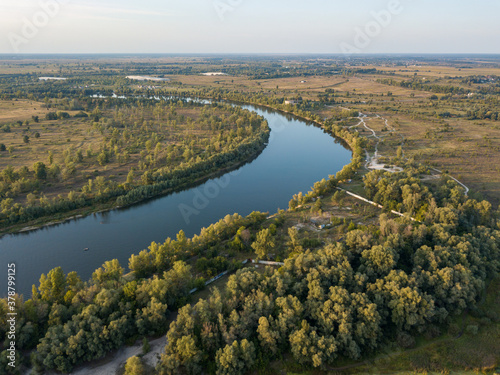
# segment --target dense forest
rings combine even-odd
[[[468,199],[452,180],[443,180],[437,191],[431,192],[419,182],[417,171],[409,171],[399,174],[369,173],[366,178],[366,192],[388,207],[398,205],[409,215],[420,210],[421,220],[393,219],[385,213],[380,216],[378,226],[348,231],[343,242],[327,244],[319,250],[296,252],[292,236],[289,242],[293,254],[279,270],[268,269],[263,273],[253,269],[244,269],[231,276],[224,292],[214,291],[208,299],[181,308],[167,335],[168,341],[159,370],[160,374],[199,373],[203,369],[219,374],[242,374],[256,368],[265,368],[268,362],[290,352],[296,362],[306,366],[325,369],[341,356],[356,359],[374,351],[386,340],[397,340],[403,347],[410,346],[416,333],[445,326],[450,316],[459,314],[476,303],[488,279],[498,272],[500,264],[500,233],[497,228],[498,212],[493,211],[489,203]]]

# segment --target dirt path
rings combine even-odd
[[[465,189],[465,196],[467,196],[470,191],[470,189],[465,185],[461,182],[455,178],[451,176],[448,176],[460,185]],[[433,170],[441,174],[443,172],[435,168],[430,168]]]
[[[370,119],[364,113],[359,113],[358,120],[359,118],[360,122],[353,126],[349,127],[349,129],[355,128],[361,125],[367,130],[373,134],[367,137],[369,138],[372,137],[377,140],[375,147],[375,151],[372,157],[365,148],[366,158],[365,169],[371,169],[384,170],[392,173],[404,171],[399,167],[395,167],[387,168],[384,164],[378,163],[378,160],[381,155],[379,155],[379,147],[380,143],[384,141],[385,137],[379,136],[376,133],[373,129],[369,127],[367,123]],[[389,134],[393,133],[396,134],[395,129],[388,124],[388,120],[384,118],[379,115],[375,115],[379,118],[385,121],[385,125],[390,130]],[[402,139],[401,148],[403,148],[404,141],[404,137],[401,135]]]
[[[377,163],[380,156],[379,153],[379,145],[387,136],[378,136],[374,130],[368,126],[367,121],[371,120],[364,114],[359,111],[359,123],[348,128],[351,129],[358,127],[361,125],[367,130],[373,134],[367,137],[372,137],[377,140],[375,147],[375,151],[372,157],[365,148],[366,158],[365,168],[369,170],[371,169],[384,170],[392,173],[404,171],[399,167],[386,168],[384,164]],[[405,140],[404,136],[397,133],[396,129],[388,123],[388,119],[376,114],[376,118],[384,120],[386,127],[390,130],[388,134],[395,134],[401,137],[402,141],[400,146],[403,154],[403,158],[405,158],[404,144]],[[467,196],[470,191],[468,187],[457,179],[451,176],[448,176],[465,189],[465,196]],[[436,168],[430,168],[440,174],[444,173]]]
[[[123,347],[114,353],[108,356],[103,360],[77,367],[71,374],[74,375],[84,375],[88,374],[95,375],[115,375],[120,368],[124,365],[128,358],[142,354],[142,341],[138,341],[132,347]],[[155,368],[159,360],[160,356],[163,352],[166,344],[166,336],[150,341],[151,351],[142,357],[143,363],[144,363]]]

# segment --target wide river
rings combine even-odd
[[[182,228],[189,237],[229,214],[238,213],[244,216],[254,211],[275,213],[280,208],[286,209],[292,196],[300,191],[306,193],[315,182],[334,174],[350,162],[351,152],[341,143],[319,128],[293,117],[275,111],[248,105],[241,106],[256,112],[267,120],[271,129],[269,144],[257,158],[236,170],[191,189],[161,197],[131,207],[93,214],[86,217],[24,233],[3,236],[0,240],[0,296],[5,297],[7,290],[7,264],[16,263],[16,290],[26,298],[31,298],[31,286],[38,283],[40,275],[58,266],[62,267],[65,273],[76,270],[83,280],[87,280],[95,269],[108,260],[117,258],[126,269],[130,255],[148,247],[152,241],[162,242],[168,237],[174,237]]]

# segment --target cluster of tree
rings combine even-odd
[[[412,217],[416,215],[417,219],[421,219],[429,205],[431,194],[428,188],[420,184],[419,171],[408,168],[404,173],[394,174],[380,170],[374,170],[365,175],[363,179],[365,193],[368,199],[380,204],[389,210],[408,213]],[[459,192],[463,195],[463,190]]]
[[[125,344],[127,340],[139,336],[152,335],[163,331],[168,319],[168,308],[175,308],[186,304],[190,288],[195,284],[189,266],[181,261],[174,263],[171,270],[151,279],[126,282],[122,277],[123,269],[115,260],[106,263],[99,269],[94,272],[90,285],[79,290],[68,289],[68,284],[63,274],[58,283],[53,283],[53,277],[46,280],[42,277],[38,293],[33,295],[33,304],[42,304],[48,302],[51,306],[47,324],[48,328],[38,344],[32,359],[35,371],[45,371],[52,369],[68,373],[76,364],[101,358],[108,352]],[[59,268],[50,272],[62,273]]]
[[[464,97],[471,92],[471,89],[453,85],[441,85],[437,83],[430,83],[420,78],[416,78],[409,80],[397,80],[390,78],[377,79],[378,83],[394,86],[403,87],[415,90],[451,95],[460,95]],[[484,79],[479,83],[490,83],[485,86],[478,86],[474,89],[475,93],[484,95],[486,98],[491,97],[495,98],[500,92],[500,83],[494,83],[495,81],[488,82]],[[463,83],[467,83],[469,87],[475,81],[481,80],[479,78],[472,76],[463,80]],[[438,83],[441,79],[436,79]]]
[[[316,251],[293,252],[282,268],[262,273],[250,268],[241,270],[230,277],[224,292],[214,290],[209,298],[181,308],[167,335],[168,342],[157,370],[160,374],[199,373],[203,370],[218,374],[243,374],[257,368],[265,368],[268,362],[282,357],[287,351],[303,366],[327,369],[339,356],[357,359],[376,350],[383,343],[425,331],[428,327],[446,324],[449,317],[460,313],[478,301],[487,279],[500,271],[500,234],[496,221],[499,213],[492,211],[490,205],[467,198],[462,193],[457,196],[455,186],[447,179],[433,195],[410,175],[385,175],[378,178],[391,180],[379,185],[367,184],[374,197],[393,193],[401,206],[413,211],[421,201],[428,205],[423,222],[413,222],[406,218],[392,219],[385,214],[380,215],[379,225],[347,232],[344,242],[328,244]],[[292,232],[287,246],[295,246]],[[393,184],[400,178],[406,183]],[[389,193],[388,185],[393,185],[393,192]]]
[[[461,82],[465,84],[479,84],[498,81],[500,77],[499,77],[495,75],[488,76],[480,75],[471,75],[473,76],[468,76],[461,79]]]
[[[383,84],[387,85],[403,87],[415,90],[423,91],[427,91],[435,93],[449,94],[453,94],[466,95],[470,90],[456,86],[450,85],[445,85],[431,84],[419,78],[417,78],[410,80],[401,80],[401,81],[390,78],[385,79],[378,79],[377,82]]]
[[[0,214],[0,224],[6,226],[101,203],[115,204],[121,206],[130,204],[194,184],[214,172],[235,166],[256,156],[263,148],[269,137],[268,123],[256,114],[238,107],[227,105],[206,106],[199,103],[176,100],[158,102],[141,100],[121,102],[117,100],[113,103],[97,100],[91,115],[94,121],[92,127],[105,137],[99,151],[88,149],[84,152],[80,149],[67,149],[62,153],[63,167],[55,161],[54,154],[49,153],[48,164],[37,162],[32,173],[26,166],[16,170],[11,167],[5,168],[0,174],[0,196],[2,203]],[[124,183],[101,177],[92,178],[78,191],[72,191],[66,196],[47,198],[42,194],[44,188],[77,175],[79,167],[86,170],[90,165],[103,166],[111,162],[127,163],[133,154],[140,154],[137,167],[132,167]],[[192,111],[195,119],[176,111]],[[103,116],[104,110],[112,112],[111,118]],[[23,205],[19,200],[23,195],[27,197]],[[49,117],[59,117],[56,113],[51,112]]]
[[[31,358],[35,371],[41,373],[53,369],[63,372],[70,372],[73,367],[81,362],[94,360],[102,357],[110,351],[143,336],[157,335],[166,331],[166,324],[170,311],[181,307],[189,301],[192,287],[204,287],[205,280],[214,276],[214,272],[239,268],[241,264],[218,250],[225,239],[229,248],[234,248],[238,241],[243,247],[237,247],[241,252],[249,246],[251,237],[250,229],[259,227],[268,215],[254,211],[246,219],[238,215],[229,215],[217,223],[203,229],[200,234],[188,240],[182,231],[178,233],[176,240],[167,239],[164,244],[152,243],[148,250],[144,250],[137,256],[132,255],[129,262],[134,273],[123,276],[124,270],[117,260],[108,261],[93,273],[91,281],[83,282],[75,271],[65,275],[60,266],[41,276],[39,286],[33,286],[32,298],[24,302],[22,296],[16,296],[16,325],[18,358],[23,358],[22,353],[35,348]],[[8,348],[7,331],[9,326],[6,321],[8,308],[7,299],[0,299],[0,344],[2,350]],[[12,369],[6,363],[7,351],[0,353],[0,366],[9,374]],[[194,273],[189,263],[197,264]]]
[[[499,120],[500,118],[500,114],[497,108],[498,107],[478,106],[474,106],[473,108],[469,108],[467,111],[467,118],[470,120],[474,120],[479,119],[481,120],[486,119],[490,119],[494,121]]]
[[[473,199],[468,199],[464,194],[464,189],[446,175],[442,176],[436,189],[432,192],[420,182],[420,175],[426,173],[426,168],[422,167],[418,169],[408,168],[405,172],[397,173],[391,173],[380,171],[372,171],[364,177],[365,193],[368,198],[382,205],[389,210],[397,210],[426,223],[430,223],[438,217],[440,222],[456,226],[457,230],[462,231],[472,230],[476,226],[484,226],[495,227],[495,216],[492,211],[491,203],[484,200],[480,202]]]
[[[148,277],[155,273],[160,273],[171,266],[171,264],[177,260],[187,260],[194,256],[202,256],[196,263],[197,269],[205,275],[210,276],[215,276],[215,272],[220,271],[228,270],[227,263],[221,260],[211,249],[225,241],[234,238],[231,247],[237,251],[245,250],[250,238],[243,233],[248,228],[259,226],[266,218],[265,214],[255,212],[244,218],[237,214],[227,216],[218,222],[202,229],[199,235],[195,235],[192,239],[187,239],[183,231],[180,231],[175,241],[169,238],[162,244],[152,243],[150,247],[146,250],[141,251],[138,255],[131,255],[129,262],[129,268],[135,273],[137,277]]]
[[[46,114],[45,119],[50,121],[51,120],[56,120],[67,119],[71,117],[69,113],[60,111],[56,112],[50,112]]]
[[[186,186],[195,183],[210,174],[218,171],[222,169],[234,166],[255,156],[258,152],[262,150],[269,137],[269,130],[266,123],[263,123],[260,133],[243,142],[236,147],[224,152],[212,156],[205,160],[200,160],[190,164],[185,164],[173,170],[166,168],[161,168],[152,173],[146,173],[148,183],[131,189],[117,200],[117,204],[121,206],[129,204],[161,194],[169,190]]]

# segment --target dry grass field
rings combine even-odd
[[[415,90],[378,83],[377,79],[394,77],[381,75],[366,75],[325,77],[321,76],[252,80],[242,76],[202,77],[204,76],[176,76],[175,80],[183,83],[182,91],[191,88],[222,88],[250,93],[260,92],[279,97],[293,97],[299,95],[305,100],[318,100],[318,95],[328,89],[334,89],[336,104],[314,111],[326,119],[344,108],[358,109],[372,118],[369,123],[378,135],[388,135],[382,131],[386,126],[381,119],[373,119],[377,114],[389,120],[389,125],[396,129],[396,133],[387,136],[380,146],[380,153],[384,156],[392,157],[396,155],[397,146],[401,144],[401,136],[405,139],[404,149],[405,155],[450,173],[471,188],[473,192],[480,192],[482,196],[497,206],[500,202],[500,121],[484,120],[468,120],[464,118],[436,118],[436,111],[449,111],[463,116],[468,108],[480,104],[473,100],[457,104],[431,101],[432,92]],[[416,67],[396,67],[366,66],[362,68],[376,68],[390,73],[395,71],[400,80],[413,77],[416,69],[419,75],[425,73],[435,78],[441,78],[445,76],[500,75],[500,69],[491,67],[477,67],[469,69],[462,69],[450,66],[435,66],[428,65]],[[359,127],[362,136],[371,136],[371,132]],[[458,81],[446,81],[446,84],[458,85]],[[348,125],[353,125],[357,122],[350,121]]]
[[[25,101],[0,101],[0,144],[5,145],[6,151],[0,151],[0,171],[12,166],[16,171],[26,166],[31,170],[36,162],[43,162],[46,166],[59,165],[63,173],[60,177],[45,184],[41,190],[34,192],[37,197],[42,195],[50,199],[59,195],[65,196],[71,191],[78,191],[92,179],[99,175],[107,181],[113,181],[119,184],[124,183],[131,168],[135,168],[137,179],[142,174],[139,165],[146,157],[154,152],[155,158],[167,164],[167,155],[174,150],[168,166],[176,166],[185,160],[182,151],[186,145],[190,145],[195,154],[204,151],[197,146],[218,134],[197,123],[201,115],[201,108],[176,108],[177,122],[164,121],[164,125],[158,125],[151,113],[147,112],[141,115],[149,125],[138,130],[130,130],[136,137],[118,148],[111,149],[115,156],[103,166],[98,161],[97,156],[104,146],[108,148],[113,128],[104,130],[88,118],[77,118],[73,117],[78,111],[67,111],[72,117],[67,119],[45,120],[47,109],[41,109],[42,103]],[[154,151],[154,142],[151,150],[146,150],[146,139],[157,139],[162,139],[160,151]],[[109,123],[116,115],[114,109],[102,112],[102,117]],[[65,176],[64,171],[68,164],[75,164],[76,171]],[[27,198],[26,194],[21,193],[14,197],[16,202],[25,202]],[[218,115],[229,117],[231,114],[218,109]],[[79,162],[74,159],[78,152],[82,155]],[[39,122],[34,122],[31,116],[39,116]],[[127,151],[127,157],[122,159],[118,157]],[[26,136],[30,137],[27,144],[25,140]],[[18,121],[24,123],[19,126]]]
[[[399,76],[413,77],[416,73],[418,77],[428,77],[441,78],[445,76],[460,76],[483,75],[500,75],[500,68],[497,67],[490,63],[484,62],[483,65],[467,66],[468,64],[464,63],[462,67],[451,66],[447,65],[431,65],[424,63],[416,65],[408,65],[407,67],[395,66],[389,66],[367,65],[362,68],[367,69],[376,69],[384,72],[397,74]]]
[[[9,101],[0,100],[0,123],[20,121],[30,120],[33,118],[30,116],[35,116],[44,117],[47,112],[49,112],[49,108],[42,108],[43,103],[25,100]]]

